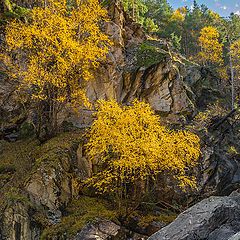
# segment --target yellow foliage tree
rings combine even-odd
[[[53,129],[56,130],[57,119],[57,115],[61,108],[67,104],[74,106],[83,103],[85,106],[89,104],[84,91],[85,82],[93,78],[93,70],[99,66],[99,61],[105,58],[109,48],[110,42],[107,35],[102,32],[99,25],[102,20],[106,20],[107,14],[106,10],[102,8],[97,0],[75,0],[71,1],[65,0],[46,0],[46,6],[33,8],[27,21],[14,20],[9,23],[6,28],[6,44],[7,48],[2,55],[4,61],[9,70],[9,74],[15,79],[18,79],[20,92],[24,91],[28,94],[42,106],[45,104],[45,113],[48,113],[49,130]]]
[[[201,47],[201,51],[199,53],[200,61],[205,64],[208,65],[209,63],[213,64],[222,65],[223,63],[223,57],[222,59],[223,53],[223,44],[219,42],[219,39],[220,35],[218,31],[215,27],[209,26],[202,28],[202,29],[200,33],[199,42],[199,46]]]
[[[176,9],[173,13],[170,19],[171,21],[182,22],[185,20],[186,15],[187,11],[186,7],[183,7]]]
[[[214,24],[214,25],[219,24],[221,24],[219,23],[223,20],[219,14],[209,9],[208,12],[208,14],[211,20]]]
[[[126,185],[134,185],[149,178],[154,179],[159,173],[170,174],[177,181],[180,187],[195,186],[195,178],[187,174],[188,170],[195,166],[199,157],[200,151],[200,145],[198,136],[188,131],[172,131],[161,125],[159,117],[155,115],[149,104],[142,102],[134,101],[132,106],[120,107],[116,101],[98,101],[96,118],[89,132],[89,140],[86,146],[87,154],[91,161],[98,169],[91,178],[87,180],[87,184],[94,187],[98,192],[107,193],[113,193],[119,196],[114,199],[119,199],[126,194]]]

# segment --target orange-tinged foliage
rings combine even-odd
[[[158,117],[147,103],[136,101],[133,102],[133,106],[120,107],[116,101],[107,101],[99,100],[97,108],[96,119],[91,128],[89,134],[89,141],[87,144],[87,154],[94,164],[101,170],[88,180],[88,184],[94,187],[100,192],[113,192],[117,189],[121,188],[122,184],[133,183],[144,180],[148,177],[153,177],[160,173],[168,173],[176,179],[181,187],[190,186],[195,186],[195,181],[194,177],[189,176],[185,173],[192,167],[196,166],[200,151],[199,137],[192,133],[187,131],[172,131],[161,125]]]
[[[223,53],[223,44],[219,42],[219,39],[220,35],[218,31],[215,27],[209,26],[207,27],[205,27],[201,30],[199,39],[199,44],[201,48],[201,51],[199,52],[199,56],[202,62],[206,63],[210,63],[219,64],[219,65],[223,64],[223,57],[222,59]]]
[[[99,60],[105,58],[108,51],[110,42],[107,35],[103,34],[99,26],[100,21],[106,19],[107,13],[101,6],[97,0],[75,1],[70,5],[69,1],[65,0],[47,0],[47,7],[36,7],[31,10],[29,22],[23,22],[19,20],[14,20],[7,25],[6,32],[6,37],[7,49],[3,55],[6,64],[10,69],[10,74],[19,80],[21,90],[26,89],[31,89],[31,96],[38,100],[42,100],[51,99],[56,102],[63,103],[69,102],[73,104],[81,102],[88,104],[83,88],[84,82],[93,78],[92,70],[99,66]]]

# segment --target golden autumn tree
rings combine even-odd
[[[90,179],[86,181],[88,185],[94,187],[97,192],[106,193],[113,193],[116,199],[121,203],[124,197],[128,196],[132,199],[135,194],[128,191],[130,185],[134,187],[138,183],[149,179],[153,180],[159,174],[163,173],[173,177],[178,183],[180,187],[195,186],[195,178],[187,174],[188,170],[196,166],[200,151],[200,145],[198,136],[188,131],[171,131],[161,124],[159,118],[147,103],[134,101],[132,106],[121,106],[113,100],[110,101],[98,100],[96,118],[89,132],[89,140],[86,146],[86,151],[89,158],[97,170]]]
[[[100,27],[101,21],[106,20],[107,14],[106,10],[101,7],[98,0],[47,0],[43,7],[36,7],[31,10],[27,21],[14,20],[9,23],[6,28],[6,48],[2,56],[6,67],[10,76],[20,84],[18,89],[20,93],[30,95],[32,100],[36,103],[39,109],[38,122],[41,123],[41,119],[48,125],[47,130],[49,135],[56,130],[58,123],[58,115],[61,109],[67,105],[74,107],[82,104],[87,105],[89,104],[84,91],[85,82],[93,78],[93,70],[99,66],[99,61],[105,58],[109,48],[110,42],[107,35],[103,33]]]
[[[223,63],[223,44],[219,42],[219,39],[220,35],[218,31],[215,27],[209,26],[202,28],[201,33],[200,31],[200,36],[198,39],[201,50],[199,53],[200,60],[203,64],[207,65],[212,64],[222,65]]]
[[[186,7],[182,7],[177,9],[173,12],[173,13],[170,19],[171,21],[175,21],[180,23],[184,21],[187,13],[187,11]]]

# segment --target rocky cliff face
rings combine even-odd
[[[151,53],[147,54],[143,52],[142,55],[146,54],[146,56],[141,56],[139,50],[144,43],[148,38],[139,24],[133,22],[125,13],[119,1],[114,1],[109,8],[109,14],[112,21],[105,24],[105,30],[112,40],[114,44],[108,55],[107,63],[103,63],[96,76],[96,80],[90,83],[87,87],[87,95],[92,102],[98,99],[116,99],[120,102],[127,104],[136,98],[149,102],[154,109],[159,113],[170,114],[192,113],[194,109],[193,104],[187,94],[187,90],[180,71],[183,66],[174,60],[173,56],[168,51],[167,43],[163,40],[155,41],[155,50],[160,52],[157,54],[162,57],[159,63],[158,58],[154,59],[155,63],[149,66],[148,59],[143,59],[140,57],[151,57]],[[83,117],[84,124],[88,124],[87,114],[87,110]],[[149,40],[149,47],[152,43]]]
[[[114,211],[108,208],[108,203],[100,203],[94,199],[79,198],[73,205],[74,198],[80,193],[79,181],[91,175],[92,165],[84,156],[84,151],[82,144],[81,132],[63,134],[41,145],[31,140],[25,143],[21,138],[25,133],[31,131],[26,122],[31,116],[26,115],[21,106],[17,104],[13,83],[0,73],[0,164],[0,213],[0,240],[39,240],[41,235],[43,239],[114,239],[118,240],[133,239],[138,240],[146,238],[147,231],[142,231],[142,235],[134,233],[111,221],[100,220],[83,228],[86,223],[100,214],[102,218],[114,219]],[[128,104],[136,98],[149,102],[155,111],[162,116],[164,120],[181,126],[192,120],[198,111],[206,109],[208,104],[225,97],[219,88],[216,78],[210,71],[193,64],[174,52],[165,40],[153,39],[146,36],[141,26],[133,22],[126,14],[118,1],[113,1],[108,8],[110,21],[104,24],[104,28],[111,38],[114,44],[109,54],[106,62],[102,63],[100,68],[96,74],[96,80],[88,83],[87,94],[92,103],[98,99],[115,99],[124,104]],[[199,179],[201,193],[208,194],[228,194],[235,190],[240,182],[239,165],[239,156],[233,153],[223,154],[222,149],[226,152],[238,138],[237,129],[233,131],[231,123],[225,123],[218,136],[212,131],[204,132],[203,156]],[[233,199],[227,199],[213,198],[202,203],[188,212],[192,212],[193,221],[198,222],[198,216],[202,206],[210,203],[209,207],[204,208],[205,214],[200,223],[193,223],[194,227],[203,237],[212,235],[214,231],[203,233],[207,227],[216,228],[214,221],[219,217],[213,214],[223,209],[230,225],[232,210],[240,208]],[[92,122],[91,111],[85,109],[81,116],[75,116],[70,110],[63,113],[63,119],[77,126],[87,126]],[[179,238],[179,233],[172,231],[170,226],[151,239],[160,239],[167,234],[174,234]],[[171,226],[175,226],[179,221],[187,227],[186,212]],[[152,228],[156,231],[166,224],[156,223]],[[32,5],[36,1],[21,1],[26,6]],[[185,230],[189,236],[195,236],[193,231]],[[195,239],[190,237],[177,239]],[[211,221],[208,226],[204,221]],[[233,132],[236,137],[231,138]],[[232,233],[239,231],[235,229]]]
[[[93,104],[97,99],[114,99],[124,104],[129,104],[135,98],[149,102],[153,108],[157,112],[165,116],[168,115],[172,118],[179,119],[175,116],[192,116],[198,104],[205,105],[211,100],[203,95],[211,94],[211,99],[216,94],[213,89],[216,85],[214,78],[207,70],[205,72],[195,65],[173,52],[168,42],[162,39],[153,39],[145,34],[141,26],[133,21],[124,11],[122,6],[119,0],[111,1],[108,9],[110,21],[104,24],[103,29],[113,41],[113,45],[108,55],[106,62],[102,62],[100,68],[95,75],[95,80],[88,83],[86,87],[87,95]],[[5,123],[9,121],[12,125],[21,120],[16,118],[22,110],[16,100],[16,95],[14,91],[14,82],[7,79],[1,72],[0,85],[0,106],[2,117]],[[71,110],[62,114],[60,121],[67,120],[77,125],[88,125],[91,121],[91,111],[84,109],[80,116],[75,116]],[[32,7],[38,1],[28,1],[20,2],[14,1],[25,6]],[[2,124],[2,128],[15,127]],[[204,81],[209,85],[205,86]]]

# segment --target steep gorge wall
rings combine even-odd
[[[149,102],[153,108],[158,113],[175,123],[185,123],[187,118],[191,118],[199,107],[205,108],[208,103],[219,97],[218,86],[213,76],[207,71],[186,61],[176,54],[170,53],[168,43],[164,40],[153,41],[162,56],[160,60],[151,65],[144,63],[138,55],[140,46],[147,41],[147,37],[140,25],[133,22],[125,13],[119,1],[112,1],[109,10],[110,22],[105,23],[104,28],[112,40],[114,44],[109,53],[106,62],[102,63],[100,68],[96,73],[96,80],[88,83],[87,92],[90,101],[94,102],[98,99],[114,99],[124,104],[128,104],[135,98]],[[84,177],[88,176],[91,167],[82,154],[82,149],[79,141],[73,146],[60,146],[66,139],[61,139],[52,146],[50,142],[49,152],[33,163],[34,167],[21,186],[31,203],[13,203],[5,208],[2,220],[2,238],[10,240],[27,240],[38,239],[42,230],[40,226],[34,222],[31,204],[38,208],[45,214],[49,225],[59,222],[64,208],[78,192],[75,192],[73,186],[76,182],[77,176]],[[10,134],[10,140],[14,140],[12,134],[25,120],[26,116],[22,116],[22,109],[17,103],[13,85],[5,76],[1,75],[0,80],[0,101],[1,131],[4,138]],[[74,115],[71,110],[63,113],[63,118],[79,126],[88,126],[92,120],[92,111],[84,109],[80,116]],[[24,1],[25,6],[33,5],[33,1]]]

